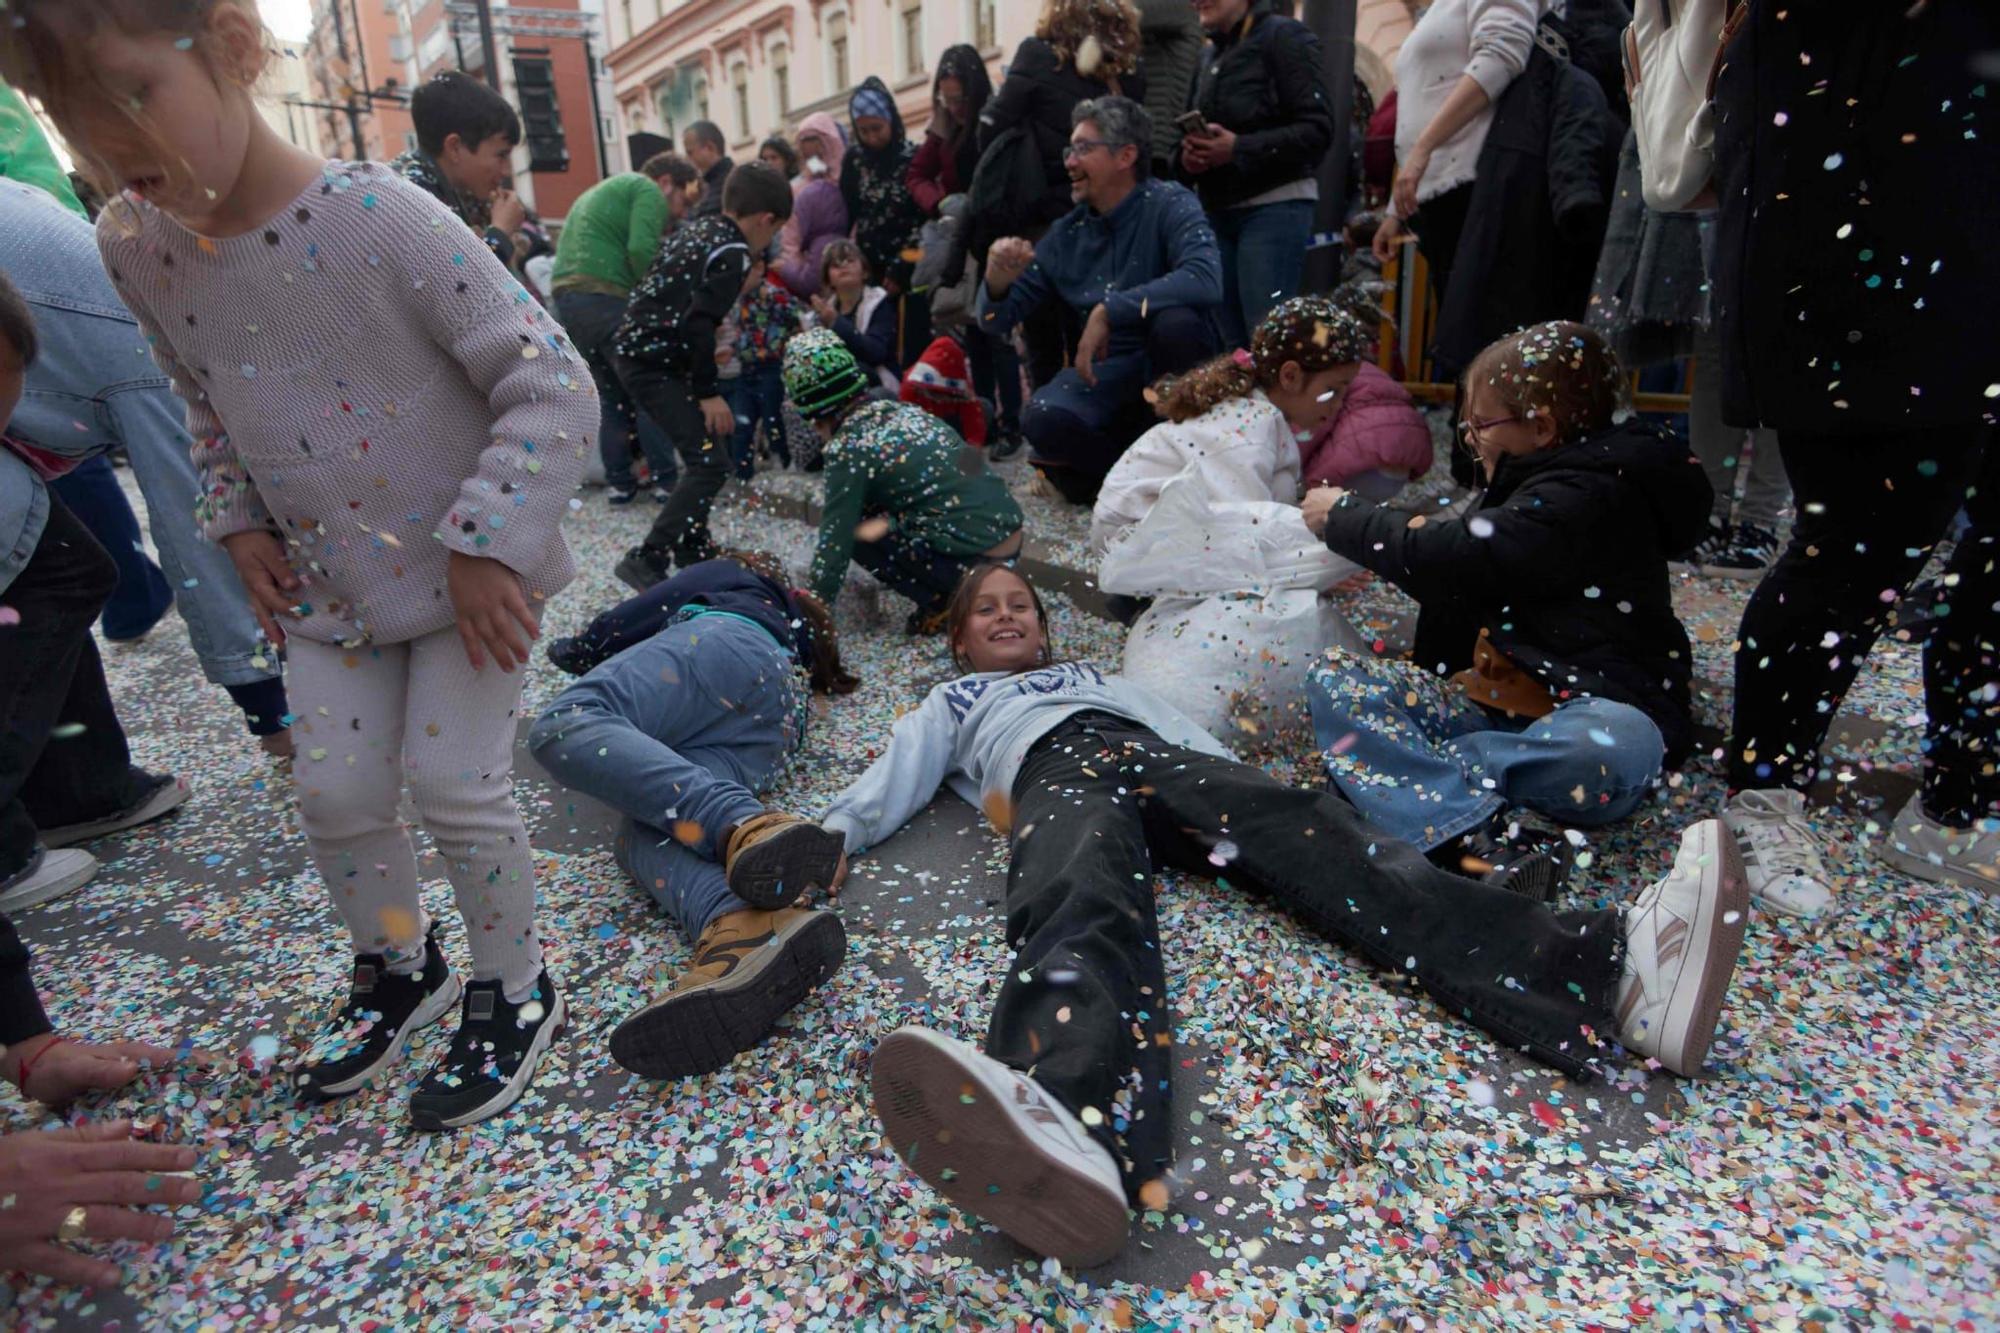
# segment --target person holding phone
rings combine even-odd
[[[1319,40],[1307,26],[1277,11],[1274,0],[1195,0],[1194,10],[1211,43],[1194,87],[1189,111],[1177,121],[1182,133],[1177,175],[1197,191],[1213,225],[1222,256],[1225,291],[1219,314],[1227,345],[1240,348],[1273,307],[1298,293],[1318,200],[1317,168],[1332,145],[1334,122],[1324,87]]]

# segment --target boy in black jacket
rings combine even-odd
[[[1672,607],[1667,562],[1701,540],[1711,495],[1703,470],[1683,443],[1634,419],[1619,420],[1623,372],[1599,335],[1578,324],[1554,321],[1502,339],[1478,355],[1467,372],[1465,431],[1488,481],[1487,491],[1465,517],[1409,516],[1327,487],[1307,495],[1303,514],[1331,549],[1395,582],[1421,604],[1414,663],[1336,656],[1312,673],[1308,693],[1328,775],[1383,830],[1445,859],[1505,862],[1511,854],[1500,823],[1509,807],[1523,807],[1564,824],[1594,828],[1637,809],[1665,763],[1679,765],[1692,747],[1690,642]]]
[[[752,254],[762,254],[791,213],[792,196],[785,180],[760,162],[734,167],[724,187],[721,213],[689,221],[670,236],[634,293],[614,343],[618,373],[637,406],[664,429],[684,463],[682,475],[644,542],[626,553],[614,571],[629,587],[642,591],[665,578],[673,564],[692,565],[713,555],[707,515],[725,482],[736,417],[719,389],[716,356],[716,326],[735,308],[750,275]]]

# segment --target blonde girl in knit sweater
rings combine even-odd
[[[426,1130],[461,1126],[497,1113],[518,1099],[566,1017],[536,937],[534,867],[509,777],[522,674],[543,602],[574,574],[558,528],[593,440],[598,410],[589,374],[558,328],[457,217],[383,166],[321,161],[282,141],[255,110],[250,91],[270,57],[268,40],[248,0],[12,0],[0,37],[0,75],[41,99],[79,159],[116,200],[99,224],[104,263],[186,405],[204,490],[196,518],[232,555],[271,642],[288,650],[301,824],[356,955],[349,993],[294,1073],[300,1095],[318,1101],[357,1091],[401,1060],[407,1036],[464,1002],[456,1037],[411,1097],[411,1121]],[[467,935],[473,976],[460,987],[421,905],[414,847],[396,812],[406,785],[443,861]]]

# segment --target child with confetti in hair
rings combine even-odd
[[[1322,479],[1338,468],[1343,479],[1378,469],[1405,477],[1427,470],[1433,453],[1428,431],[1403,392],[1400,415],[1348,413],[1345,399],[1364,374],[1388,378],[1363,362],[1372,335],[1349,310],[1324,296],[1293,297],[1272,310],[1257,327],[1250,345],[1156,385],[1157,408],[1168,420],[1145,433],[1114,463],[1095,501],[1089,539],[1096,555],[1148,514],[1167,481],[1193,468],[1209,481],[1216,498],[1271,501],[1295,506],[1301,495],[1305,443],[1310,440]],[[1342,417],[1350,418],[1347,429],[1329,436],[1324,428]]]
[[[1220,743],[1146,689],[1078,662],[1052,662],[1046,612],[1035,589],[1014,571],[990,564],[973,570],[954,597],[947,632],[960,677],[940,685],[896,723],[889,745],[823,816],[853,856],[893,835],[949,782],[1010,837],[1006,935],[1016,949],[995,997],[984,1052],[939,1031],[905,1025],[879,1043],[870,1065],[874,1105],[889,1141],[917,1175],[958,1206],[992,1222],[1032,1251],[1081,1267],[1112,1259],[1128,1238],[1128,1201],[1151,1211],[1170,1207],[1172,1028],[1155,901],[1155,867],[1162,864],[1256,892],[1514,1047],[1580,1077],[1617,1042],[1683,1075],[1701,1070],[1742,941],[1747,902],[1737,848],[1713,819],[1687,829],[1673,872],[1625,906],[1560,912],[1521,896],[1516,882],[1483,883],[1449,873],[1371,826],[1338,794],[1290,787],[1230,757]]]
[[[1517,808],[1586,829],[1621,820],[1639,807],[1666,764],[1679,765],[1693,745],[1690,641],[1671,604],[1667,561],[1702,540],[1711,493],[1704,471],[1684,443],[1624,413],[1622,368],[1599,335],[1579,324],[1552,321],[1503,338],[1479,353],[1466,372],[1463,431],[1486,477],[1487,490],[1464,517],[1394,513],[1340,488],[1315,488],[1303,505],[1308,522],[1332,550],[1396,583],[1421,604],[1414,662],[1339,652],[1312,672],[1308,695],[1327,773],[1345,796],[1385,831],[1448,862],[1505,863],[1539,840],[1568,847],[1508,819]]]
[[[207,536],[229,550],[271,642],[286,645],[295,721],[299,813],[317,867],[356,951],[348,996],[294,1075],[300,1095],[316,1101],[356,1092],[400,1060],[409,1034],[444,1017],[462,995],[421,903],[415,849],[397,810],[407,785],[456,895],[473,963],[456,1036],[411,1097],[411,1121],[426,1130],[468,1125],[516,1102],[566,1018],[535,931],[535,868],[511,784],[516,709],[541,607],[574,573],[559,527],[593,442],[598,407],[587,370],[546,313],[456,217],[417,186],[380,165],[324,162],[283,141],[258,113],[250,93],[271,54],[255,9],[241,0],[25,0],[0,36],[5,77],[40,99],[90,173],[122,196],[104,211],[97,236],[106,267],[187,407],[203,489],[197,516]]]
[[[1025,542],[1022,512],[1005,485],[947,424],[920,406],[867,398],[868,379],[853,354],[833,331],[817,328],[791,340],[786,349],[783,372],[787,397],[825,441],[825,502],[811,577],[812,591],[830,607],[843,587],[850,558],[872,572],[885,586],[917,603],[904,628],[911,635],[936,633],[964,571],[985,560],[1012,561],[1021,554]]]

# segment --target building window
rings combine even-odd
[[[835,94],[845,93],[851,86],[849,67],[847,16],[843,13],[829,15],[826,20],[827,47],[829,60],[831,90]]]
[[[732,67],[731,76],[739,138],[748,140],[753,134],[748,66],[744,64],[737,64]]]
[[[902,0],[900,24],[904,54],[904,77],[914,77],[922,74],[925,69],[923,46],[923,11],[922,0]]]
[[[791,108],[791,93],[789,73],[789,49],[783,44],[773,47],[768,56],[772,71],[773,87],[777,117],[781,120],[789,115]]]
[[[622,38],[627,39],[634,35],[635,31],[632,7],[632,0],[620,0],[620,11],[622,22]]]
[[[997,27],[994,0],[970,0],[972,9],[973,45],[982,52],[997,46]]]

